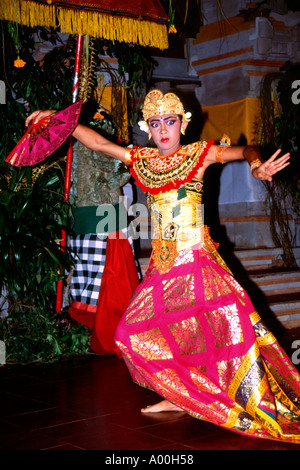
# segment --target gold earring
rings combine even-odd
[[[185,135],[185,128],[183,127],[181,127],[181,134],[184,135]]]
[[[149,130],[148,137],[149,142],[150,141],[152,136],[150,131]]]

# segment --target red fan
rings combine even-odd
[[[13,166],[30,166],[42,161],[59,147],[70,135],[76,127],[81,109],[82,102],[78,101],[67,108],[58,112],[53,115],[40,120],[36,124],[32,124],[13,150],[5,160]]]

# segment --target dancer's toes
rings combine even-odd
[[[144,413],[156,413],[164,411],[184,411],[179,407],[166,400],[164,400],[154,405],[152,405],[142,409],[141,412]]]

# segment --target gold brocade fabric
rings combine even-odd
[[[247,294],[234,277],[219,254],[207,228],[203,226],[202,201],[202,182],[194,179],[173,190],[148,195],[147,200],[151,212],[153,236],[153,254],[142,282],[136,290],[116,330],[115,340],[135,382],[156,392],[197,419],[204,419],[224,428],[251,437],[270,439],[300,444],[300,375],[290,359],[263,322]]]
[[[149,268],[144,280],[134,295],[118,327],[115,338],[135,382],[156,392],[198,419],[204,419],[222,427],[249,436],[300,444],[300,376],[288,357],[254,309],[247,295],[229,273],[220,267],[212,254],[199,256],[196,250],[178,254],[184,264],[177,264],[166,274],[161,275],[152,263]],[[207,277],[211,268],[215,268],[215,277],[208,282]]]
[[[178,190],[169,191],[168,193],[160,193],[155,196],[148,194],[147,201],[151,213],[152,229],[152,243],[153,251],[152,255],[154,263],[160,273],[166,272],[172,267],[180,251],[195,246],[203,246],[204,240],[203,212],[202,201],[202,182],[198,180],[194,179],[191,183],[187,183]]]

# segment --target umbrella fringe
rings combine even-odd
[[[38,4],[34,2],[23,2],[20,0],[1,0],[1,9],[0,18],[4,20],[13,21],[23,25],[33,27],[37,26],[52,27],[56,27],[56,11],[55,6],[51,5],[44,5]]]
[[[103,38],[111,40],[159,48],[164,49],[168,48],[168,38],[167,27],[163,22],[159,23],[138,18],[133,18],[116,15],[103,14],[98,12],[73,10],[64,8],[58,8],[50,4],[41,4],[29,1],[25,2],[21,0],[1,0],[1,8],[0,19],[11,21],[16,21],[21,24],[32,27],[38,26],[53,27],[59,27],[62,33],[89,35],[98,38]]]

